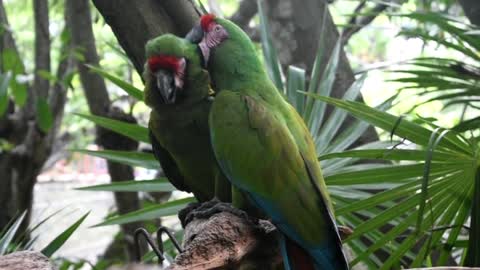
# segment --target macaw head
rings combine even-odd
[[[149,41],[146,45],[146,52],[147,60],[145,66],[144,77],[146,84],[146,99],[155,99],[155,102],[163,104],[174,104],[177,100],[180,94],[184,89],[187,71],[187,67],[190,63],[190,59],[192,55],[188,53],[188,45],[186,41],[173,35],[166,34]]]
[[[147,64],[149,71],[155,78],[155,84],[153,84],[154,88],[159,92],[163,102],[166,104],[170,104],[175,103],[177,96],[177,92],[182,90],[184,83],[184,76],[185,72],[186,62],[185,58],[179,58],[174,56],[166,55],[157,55],[152,57],[147,60]]]
[[[226,80],[231,75],[238,75],[246,72],[263,74],[263,68],[253,43],[246,33],[234,23],[226,19],[218,18],[211,14],[206,14],[201,17],[199,25],[195,26],[186,37],[192,42],[197,44],[202,54],[205,65],[213,76],[214,83],[218,86],[222,86],[220,81]]]

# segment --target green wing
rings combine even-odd
[[[210,127],[214,152],[221,167],[232,183],[244,192],[261,208],[271,217],[273,222],[292,238],[307,245],[321,245],[327,242],[327,235],[335,232],[334,222],[329,208],[328,197],[323,180],[310,136],[307,130],[296,130],[304,128],[303,122],[297,123],[294,110],[293,117],[290,121],[281,113],[258,98],[241,95],[230,91],[222,90],[216,97],[210,113]]]
[[[162,147],[151,130],[149,130],[149,135],[152,147],[153,152],[155,157],[159,162],[165,175],[169,180],[172,184],[174,186],[179,190],[187,192],[191,192],[191,191],[186,184],[186,182],[172,156]]]

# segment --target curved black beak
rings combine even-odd
[[[190,31],[185,37],[185,39],[189,40],[192,43],[196,44],[200,43],[203,38],[204,34],[203,30],[200,24],[199,24],[195,26],[190,30]]]
[[[177,90],[178,90],[175,84],[175,81],[173,73],[169,71],[163,70],[159,70],[154,74],[155,80],[155,85],[160,94],[160,95],[162,99],[165,104],[171,104],[175,103],[177,94]]]

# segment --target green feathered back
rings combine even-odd
[[[229,37],[214,49],[208,67],[215,89],[218,93],[210,113],[209,123],[215,155],[222,169],[232,183],[247,194],[249,198],[271,218],[274,223],[286,237],[295,242],[309,253],[315,262],[315,269],[339,270],[349,269],[342,252],[333,214],[333,209],[316,154],[312,138],[303,120],[293,107],[284,99],[269,78],[248,36],[238,27],[230,21],[222,19],[214,19],[227,30]]]

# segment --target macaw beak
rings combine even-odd
[[[174,76],[170,71],[160,70],[154,74],[156,87],[159,92],[162,99],[165,104],[171,104],[175,103],[177,94],[177,90],[178,90],[176,86]]]
[[[200,43],[203,38],[204,34],[204,32],[200,24],[199,24],[195,26],[190,30],[190,32],[185,36],[185,40],[186,39],[192,43],[196,44]]]

